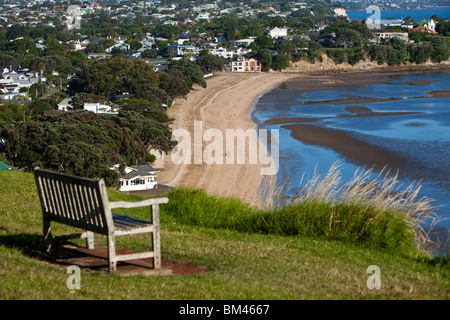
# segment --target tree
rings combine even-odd
[[[432,61],[436,62],[440,62],[448,59],[450,55],[450,52],[448,42],[443,38],[434,38],[432,41],[432,48],[431,57]]]
[[[202,72],[205,73],[209,73],[215,71],[222,71],[223,67],[226,62],[226,60],[222,57],[216,56],[209,53],[205,54],[202,54],[196,61],[198,65],[202,68]]]
[[[189,93],[190,89],[186,83],[183,73],[178,69],[172,68],[160,74],[160,88],[164,90],[168,93],[170,97],[174,98],[176,97],[185,96]]]
[[[361,35],[358,31],[351,29],[347,28],[343,28],[336,31],[336,35],[335,42],[337,46],[340,46],[345,48],[350,47],[357,46],[361,45],[362,39]]]
[[[223,16],[219,19],[219,23],[220,27],[223,31],[227,40],[231,41],[235,40],[236,33],[237,31],[238,21],[235,15],[231,14],[228,14]]]
[[[432,46],[428,44],[424,43],[419,43],[421,44],[415,44],[411,46],[410,47],[410,62],[414,62],[418,64],[423,63],[427,61],[430,59],[432,51]]]
[[[157,51],[154,49],[145,49],[142,53],[142,58],[147,59],[149,59],[156,58],[157,54]]]
[[[124,57],[124,56],[119,55],[107,60],[94,62],[91,66],[91,72],[86,72],[79,74],[79,78],[84,76],[78,84],[86,86],[95,94],[107,96],[112,93],[113,94],[123,92],[136,93],[144,82],[159,86],[159,77],[152,67],[143,60],[139,59],[131,60]]]
[[[196,63],[186,58],[184,58],[179,60],[175,60],[170,63],[169,68],[175,68],[181,71],[184,76],[184,79],[190,90],[194,86],[192,85],[197,84],[206,89],[206,82],[203,77],[204,75],[202,71],[200,66]]]
[[[282,54],[291,55],[294,51],[296,49],[295,45],[292,41],[286,40],[282,39],[284,40],[280,40],[275,43],[275,50]]]
[[[127,41],[127,42],[130,46],[130,50],[135,51],[140,50],[138,49],[142,48],[142,44],[138,39],[134,38]]]
[[[260,35],[256,37],[254,43],[261,49],[271,48],[273,46],[274,42],[272,38],[265,35]]]
[[[260,61],[262,65],[264,70],[267,71],[271,69],[272,67],[272,63],[273,59],[272,57],[273,55],[271,50],[267,49],[263,49],[257,53],[257,57],[259,61]]]
[[[276,70],[280,71],[287,68],[289,66],[289,62],[290,62],[289,56],[281,54],[280,54],[273,56],[273,62],[272,66],[274,70]]]

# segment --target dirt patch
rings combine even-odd
[[[108,271],[107,256],[107,251],[106,247],[97,247],[91,250],[71,244],[60,244],[47,253],[41,246],[35,247],[27,247],[24,251],[25,255],[44,263],[56,265],[64,269],[71,265],[76,265],[83,269],[93,271]],[[147,258],[125,261],[121,261],[117,263],[117,272],[122,275],[172,275],[176,274],[185,275],[192,275],[207,272],[207,268],[202,266],[196,266],[187,261],[177,263],[162,259],[160,269],[153,269],[153,258]],[[128,254],[133,252],[129,249],[125,248],[116,250],[117,254]]]

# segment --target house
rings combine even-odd
[[[197,55],[199,51],[198,47],[196,47],[193,45],[169,45],[168,48],[169,53],[171,53],[173,57],[174,56],[183,56],[187,54],[190,54]]]
[[[287,29],[286,27],[282,28],[279,28],[277,27],[270,30],[269,31],[269,36],[273,38],[277,38],[280,37],[287,36]]]
[[[157,179],[156,170],[152,166],[148,165],[137,165],[135,166],[126,166],[124,172],[121,176],[119,182],[119,191],[142,191],[154,189],[157,189],[157,184],[156,177]],[[114,169],[118,169],[117,165]]]
[[[412,22],[408,21],[405,22],[401,24],[402,28],[413,29],[414,26]]]
[[[427,27],[415,27],[417,28],[413,28],[412,31],[419,32],[427,33],[432,34],[437,34],[437,32]]]
[[[11,171],[12,171],[12,167],[5,163],[1,161],[0,162],[0,170]]]
[[[234,41],[234,46],[238,47],[241,46],[248,47],[251,43],[255,41],[255,38],[251,38],[247,39],[243,39]]]
[[[370,41],[378,44],[382,42],[382,41],[386,39],[388,40],[395,37],[400,39],[405,42],[407,42],[409,40],[409,36],[407,32],[375,32],[374,34],[373,32],[373,37]]]
[[[72,105],[70,103],[72,99],[72,97],[70,97],[63,100],[57,105],[59,110],[66,111],[68,111],[72,109]]]
[[[100,103],[84,103],[84,107],[83,105],[84,110],[91,111],[98,114],[118,114],[118,112],[114,110],[114,108],[108,105],[104,105]]]
[[[253,58],[248,59],[244,57],[239,57],[234,61],[232,61],[231,66],[231,71],[234,72],[260,72],[262,71],[262,67],[261,63],[257,60]]]
[[[211,54],[213,55],[222,57],[226,59],[231,59],[236,56],[242,56],[249,52],[251,52],[251,49],[248,49],[240,47],[226,48],[218,47],[214,47],[208,49]]]
[[[118,50],[116,49],[123,51],[129,51],[130,49],[130,45],[127,43],[123,41],[122,41],[118,43],[117,43],[110,47],[105,50],[107,54],[111,54],[115,49]]]

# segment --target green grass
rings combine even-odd
[[[139,276],[123,277],[108,273],[81,271],[81,290],[69,291],[66,286],[68,276],[65,269],[37,261],[24,254],[24,247],[41,243],[42,221],[40,207],[33,175],[16,172],[0,172],[0,299],[350,299],[450,299],[450,267],[447,259],[432,259],[420,254],[418,258],[408,250],[399,251],[360,239],[353,241],[335,236],[298,233],[285,225],[294,211],[287,208],[278,209],[273,212],[256,210],[236,199],[211,197],[199,190],[173,190],[169,195],[170,203],[161,207],[161,241],[163,258],[174,262],[189,261],[193,264],[207,267],[209,272],[202,274],[143,277]],[[369,275],[365,272],[370,265],[378,265],[381,270],[381,290],[369,290],[365,284]],[[126,195],[114,190],[109,190],[110,200],[136,200],[142,197]],[[137,237],[130,240],[120,238],[119,246],[142,247],[142,239]],[[136,208],[121,211],[144,219],[148,208]],[[59,224],[54,227],[54,233],[64,233],[69,228]],[[263,216],[270,229],[263,221]]]

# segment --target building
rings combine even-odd
[[[171,53],[173,57],[174,56],[184,56],[188,54],[197,55],[199,51],[199,48],[194,46],[195,45],[169,45],[168,48],[169,53]]]
[[[157,179],[156,170],[152,166],[148,165],[140,165],[138,166],[125,167],[125,172],[121,176],[119,183],[119,190],[128,192],[131,191],[142,191],[154,189],[157,189]],[[117,165],[115,169],[117,170]]]
[[[72,105],[70,103],[72,99],[72,97],[68,97],[70,98],[66,98],[59,103],[58,104],[58,109],[64,111],[68,111],[72,109]]]
[[[419,32],[427,33],[432,34],[437,34],[437,32],[427,27],[415,27],[417,28],[413,28],[412,31]]]
[[[371,42],[379,44],[380,43],[385,40],[388,40],[392,38],[396,37],[400,39],[405,42],[407,42],[409,39],[409,34],[406,32],[376,32],[374,33],[373,34],[374,39],[371,39]]]
[[[271,29],[269,32],[269,36],[273,38],[276,38],[286,36],[288,32],[286,27],[282,28],[279,28],[278,27]]]
[[[231,71],[234,72],[260,72],[262,71],[262,67],[261,63],[257,60],[253,58],[248,59],[244,57],[239,57],[234,61],[232,61],[231,66]]]
[[[13,171],[12,167],[5,163],[1,161],[0,162],[0,170],[11,171]]]
[[[100,103],[84,103],[84,107],[83,105],[84,110],[91,111],[98,114],[118,114],[118,112],[114,110],[114,108],[108,105],[104,105]]]
[[[211,54],[213,55],[222,57],[226,59],[231,59],[237,56],[242,56],[249,52],[251,52],[251,49],[244,48],[240,47],[227,48],[217,47],[213,47],[208,49]]]
[[[255,41],[255,38],[251,38],[247,39],[243,39],[234,41],[234,46],[238,47],[241,46],[248,47],[251,43]]]

